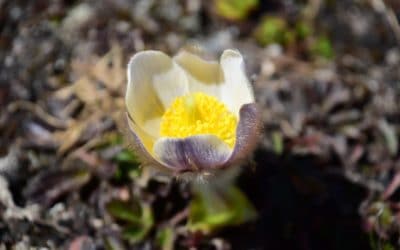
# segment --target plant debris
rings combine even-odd
[[[400,173],[399,135],[400,131],[400,50],[398,42],[400,6],[395,0],[341,1],[294,1],[179,0],[57,1],[0,1],[0,128],[0,249],[164,249],[398,249],[400,232]],[[210,58],[227,48],[238,48],[245,57],[248,74],[252,80],[257,101],[262,111],[264,130],[254,157],[242,164],[236,187],[200,194],[186,182],[167,180],[161,176],[151,177],[132,150],[124,133],[126,66],[129,59],[135,52],[145,49],[161,50],[173,55],[183,46],[198,50],[210,51]]]

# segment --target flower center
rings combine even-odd
[[[169,108],[165,112],[162,118],[160,129],[160,135],[165,137],[182,138],[195,135],[206,134],[211,134],[216,136],[222,140],[231,147],[233,147],[235,143],[237,120],[234,114],[229,111],[224,104],[213,97],[200,92],[196,92],[184,96],[178,97],[174,100]]]

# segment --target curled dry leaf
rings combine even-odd
[[[109,91],[122,93],[122,88],[124,83],[126,79],[125,72],[125,65],[123,62],[123,58],[122,49],[116,44],[114,44],[109,52],[98,61],[98,63],[91,68],[91,73],[95,78],[103,83]]]

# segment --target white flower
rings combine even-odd
[[[243,58],[239,52],[234,50],[225,50],[221,56],[220,61],[207,61],[198,56],[182,50],[173,58],[159,51],[145,51],[135,54],[131,59],[128,66],[128,84],[125,98],[129,125],[137,151],[145,160],[147,165],[152,165],[176,174],[189,172],[196,173],[208,173],[213,170],[225,168],[246,157],[254,148],[259,134],[260,120],[251,86],[245,74]]]

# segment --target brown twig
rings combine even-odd
[[[392,30],[397,41],[399,46],[400,46],[400,25],[395,13],[394,13],[393,9],[387,6],[383,0],[370,0],[370,2],[375,11],[379,13],[386,18],[386,20]]]
[[[22,110],[26,110],[33,113],[34,114],[49,125],[55,128],[65,129],[66,128],[70,125],[70,121],[64,121],[57,118],[47,113],[45,110],[35,103],[30,102],[26,101],[17,101],[8,105],[7,110],[10,113],[17,112],[15,111]]]
[[[179,212],[170,219],[168,223],[171,226],[175,226],[187,218],[189,214],[189,207],[186,207],[185,209]]]

